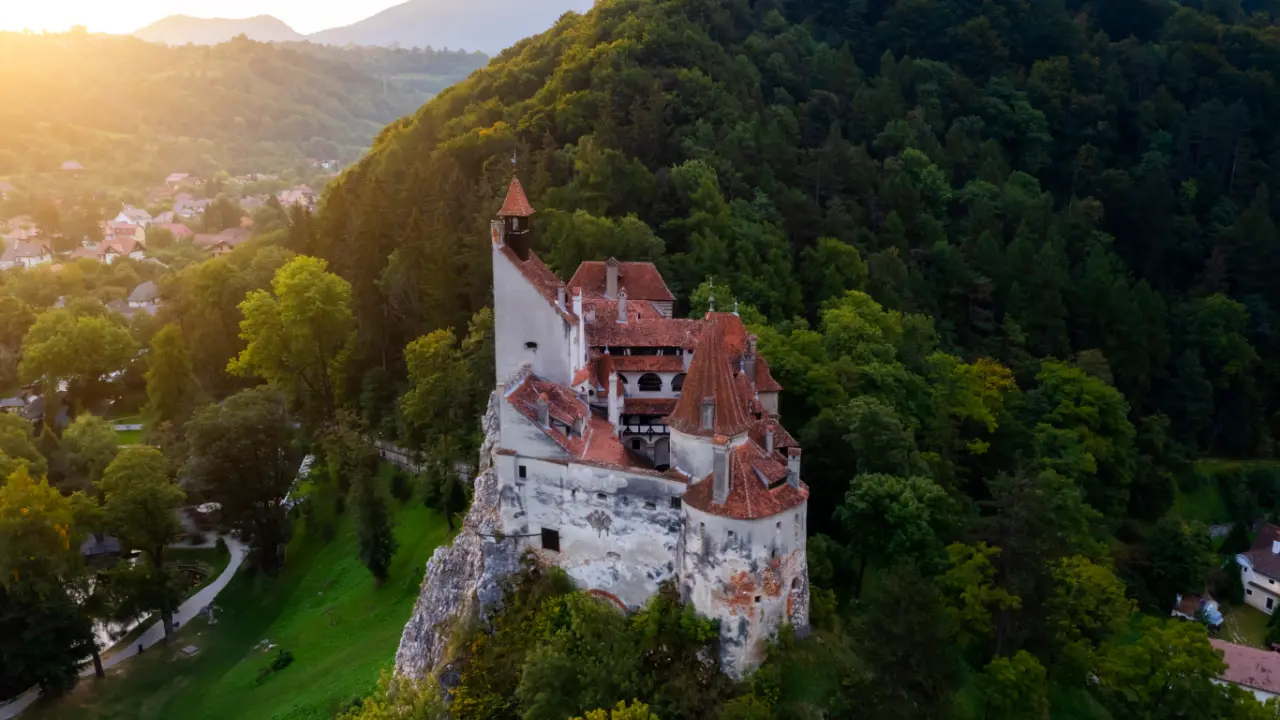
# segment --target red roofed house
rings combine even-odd
[[[805,551],[808,488],[801,480],[801,448],[775,417],[780,387],[738,315],[715,311],[694,319],[671,318],[674,298],[652,263],[607,261],[583,263],[565,284],[533,252],[534,211],[518,180],[513,180],[492,229],[499,440],[493,459],[498,478],[502,532],[562,568],[583,588],[627,608],[638,608],[667,580],[674,580],[682,596],[699,614],[721,621],[721,667],[739,679],[763,661],[766,645],[784,622],[806,631],[809,594]]]
[[[1227,667],[1224,673],[1220,676],[1219,681],[1236,685],[1252,693],[1261,703],[1280,696],[1280,653],[1232,643],[1210,637],[1212,646],[1223,653],[1223,660]]]
[[[1280,528],[1275,525],[1267,524],[1260,529],[1249,550],[1236,556],[1241,571],[1246,603],[1255,607],[1268,614],[1272,614],[1280,600]]]

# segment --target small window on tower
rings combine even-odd
[[[554,529],[542,528],[541,533],[542,548],[549,551],[560,552],[560,539],[558,531]]]
[[[538,351],[538,346],[536,342],[525,342],[525,349],[534,352]]]
[[[527,469],[525,465],[520,465],[518,469],[518,477],[521,479],[525,479],[527,476]]]
[[[701,408],[701,412],[700,425],[702,430],[711,430],[714,426],[714,398],[707,397],[702,399]]]
[[[681,498],[677,496],[672,496],[670,499],[670,505],[671,509],[681,509]]]

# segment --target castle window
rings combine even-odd
[[[538,348],[537,342],[525,342],[525,349],[529,351],[536,352]]]
[[[543,549],[558,552],[560,551],[560,539],[558,531],[554,529],[541,528],[541,541]]]
[[[776,524],[776,529],[780,530],[781,528],[781,521],[778,521]]]
[[[684,381],[686,376],[684,373],[680,373],[673,378],[672,385],[672,390],[678,392],[682,390]]]
[[[640,438],[632,438],[629,442],[630,448],[634,451],[640,451],[644,445],[644,441]]]
[[[702,399],[701,408],[700,426],[703,431],[710,430],[714,427],[714,399],[710,397],[706,397]]]
[[[656,503],[652,502],[645,502],[645,508],[648,510],[656,510]]]
[[[662,380],[660,376],[654,373],[646,373],[639,378],[638,383],[638,387],[640,391],[649,392],[660,392],[662,389]]]
[[[758,604],[759,603],[761,602],[762,597],[758,595],[754,597],[754,602]]]
[[[518,469],[518,477],[521,479],[525,479],[527,476],[527,469],[525,465],[520,465]]]
[[[605,493],[596,493],[598,494],[596,496],[598,500],[607,500],[608,498],[607,494]]]
[[[735,537],[735,533],[733,530],[729,530],[727,534],[729,538],[733,538]]]
[[[681,509],[681,498],[677,496],[672,496],[670,499],[670,505],[671,509]]]

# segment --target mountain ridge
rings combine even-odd
[[[168,16],[130,34],[143,40],[171,45],[221,43],[243,34],[251,39],[267,42],[308,41],[320,44],[450,48],[458,48],[495,54],[535,31],[546,29],[566,12],[589,10],[592,0],[534,0],[518,3],[507,0],[477,0],[461,5],[440,0],[408,0],[357,22],[308,34],[299,33],[282,20],[269,15],[240,19],[218,18],[197,18],[185,15]]]

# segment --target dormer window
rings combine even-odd
[[[714,398],[707,397],[702,399],[701,409],[700,428],[705,431],[709,431],[713,429],[714,423]]]

